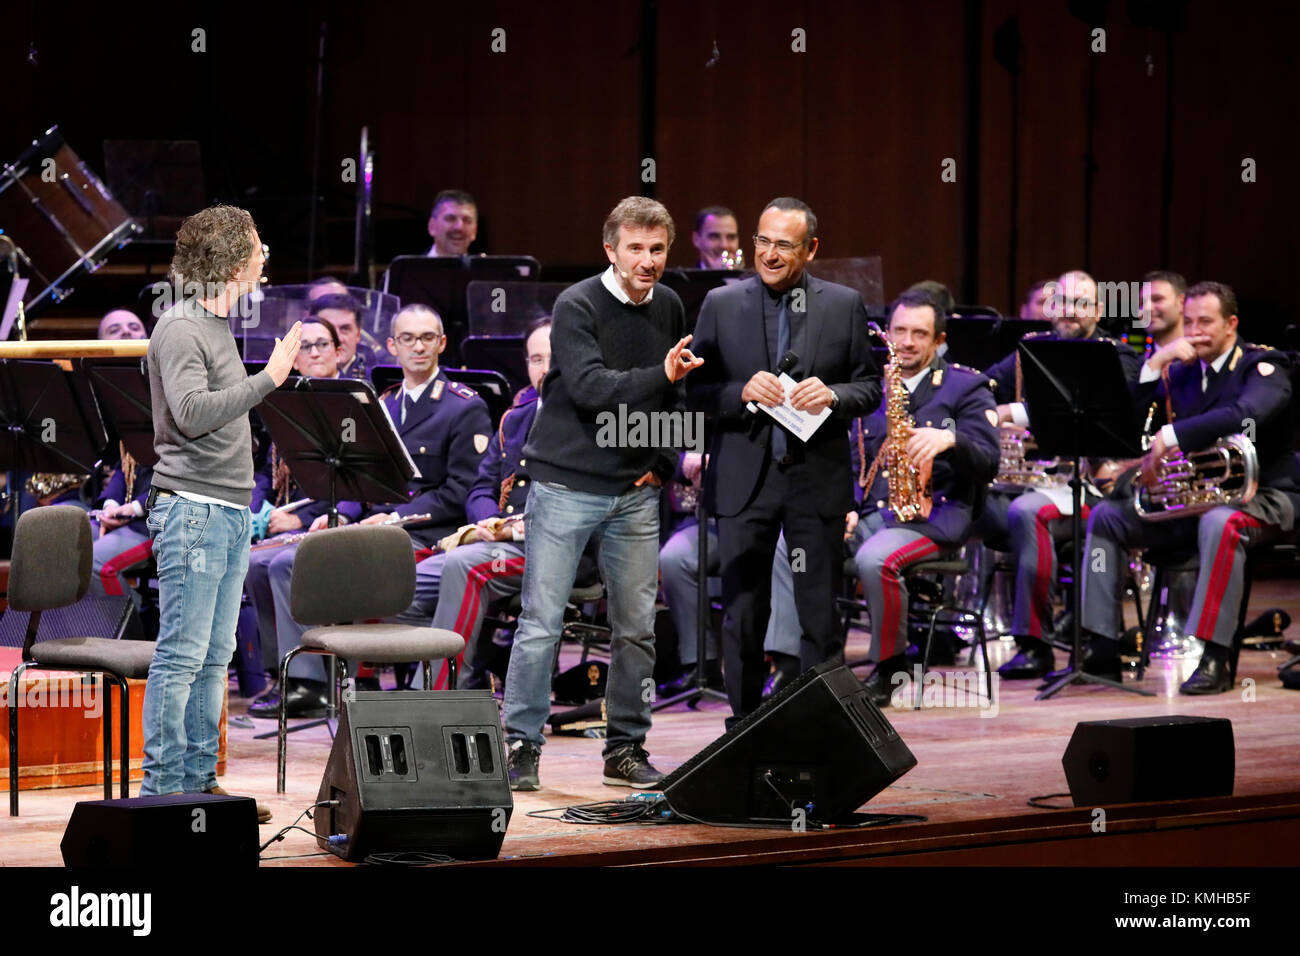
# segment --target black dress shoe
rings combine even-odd
[[[896,686],[893,678],[895,674],[908,672],[909,668],[906,654],[899,654],[879,662],[864,684],[871,702],[878,707],[888,706]]]
[[[1212,642],[1205,642],[1203,654],[1195,671],[1180,687],[1180,693],[1187,695],[1205,695],[1222,693],[1231,690],[1233,685],[1229,661],[1229,649]]]
[[[327,685],[319,681],[289,678],[286,707],[286,716],[291,719],[324,717],[327,713],[328,697]],[[250,717],[278,719],[281,696],[277,693],[263,701],[252,704],[249,708]]]
[[[694,690],[696,686],[698,667],[695,663],[687,666],[681,675],[674,680],[658,686],[660,694],[667,696],[672,696]],[[722,689],[723,683],[720,665],[717,660],[708,660],[705,666],[706,687],[712,689]]]
[[[775,653],[773,663],[772,670],[765,684],[762,695],[765,699],[777,693],[802,673],[800,659],[791,655]]]
[[[1019,650],[1017,654],[998,668],[997,672],[1001,678],[1009,680],[1018,680],[1040,678],[1052,671],[1054,664],[1054,657],[1051,647],[1040,639],[1029,637],[1016,637]]]
[[[279,685],[278,681],[272,681],[270,685],[262,691],[256,695],[250,703],[250,706],[259,704],[268,699],[275,699],[278,707]]]

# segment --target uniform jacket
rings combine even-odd
[[[980,508],[988,485],[998,470],[1000,451],[996,406],[988,377],[936,355],[927,374],[909,396],[908,410],[916,427],[952,428],[956,430],[957,444],[934,458],[931,475],[933,508],[927,520],[898,524],[888,508],[888,479],[879,468],[871,489],[865,489],[859,511],[862,517],[879,510],[889,526],[897,526],[920,532],[941,545],[960,546]],[[879,409],[854,424],[851,454],[856,468],[855,481],[860,486],[887,435],[884,403]]]

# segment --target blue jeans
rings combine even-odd
[[[606,589],[611,629],[611,654],[606,693],[607,736],[605,754],[624,744],[643,742],[649,728],[654,687],[654,605],[656,596],[659,523],[658,487],[643,486],[619,495],[598,495],[535,480],[529,492],[525,525],[525,557],[519,618],[505,688],[504,713],[507,741],[524,740],[539,746],[544,742],[542,730],[550,711],[550,682],[566,604],[575,580],[579,559],[589,539],[595,534],[599,549],[598,563]]]
[[[242,588],[248,565],[251,530],[251,512],[218,505],[191,502],[176,496],[161,496],[147,517],[158,569],[160,608],[160,633],[148,677],[142,719],[145,743],[143,795],[204,791],[215,786],[220,721],[228,678],[228,668],[236,646],[236,628]]]

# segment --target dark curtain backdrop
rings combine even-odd
[[[81,157],[101,169],[104,138],[199,139],[208,196],[252,208],[280,270],[305,270],[319,30],[328,23],[320,168],[322,214],[317,271],[351,262],[353,186],[341,182],[342,159],[354,155],[363,124],[376,145],[379,256],[423,250],[429,200],[440,187],[468,188],[481,202],[480,246],[491,252],[535,254],[545,265],[577,267],[602,262],[599,234],[604,213],[622,195],[646,191],[666,201],[680,225],[672,263],[690,264],[689,227],[695,208],[716,201],[735,207],[747,237],[765,200],[784,193],[805,197],[821,216],[822,256],[881,255],[888,294],[924,277],[943,280],[964,300],[1010,309],[1030,281],[1084,265],[1102,279],[1129,281],[1161,265],[1237,286],[1248,330],[1294,321],[1288,283],[1297,259],[1297,90],[1291,49],[1300,17],[1294,4],[1103,2],[1020,0],[741,4],[678,0],[564,3],[60,4],[15,0],[6,10],[0,60],[7,91],[0,158],[9,162],[32,137],[56,121]],[[1106,30],[1106,53],[1091,53],[1090,16]],[[1090,203],[1085,200],[1090,127],[1093,169]],[[191,52],[195,28],[205,29],[206,53]],[[944,159],[955,160],[957,182],[941,181]],[[1245,158],[1255,160],[1257,182],[1241,181]],[[505,53],[490,50],[496,27],[505,29]],[[795,29],[804,30],[806,53],[791,50]],[[644,159],[655,161],[655,182],[642,182]]]

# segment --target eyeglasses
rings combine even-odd
[[[331,340],[325,339],[309,342],[301,342],[300,347],[300,352],[305,354],[313,350],[318,350],[324,352],[330,351],[336,347]]]
[[[413,346],[417,340],[427,346],[435,344],[443,337],[441,333],[436,333],[428,332],[417,335],[407,332],[396,335],[395,340],[401,345],[407,347]]]
[[[755,234],[752,238],[756,252],[763,253],[773,245],[780,256],[789,256],[806,244],[805,242],[795,243],[784,240],[773,241],[766,236]]]
[[[537,355],[530,355],[527,360],[530,367],[539,367],[549,362],[549,356]]]

